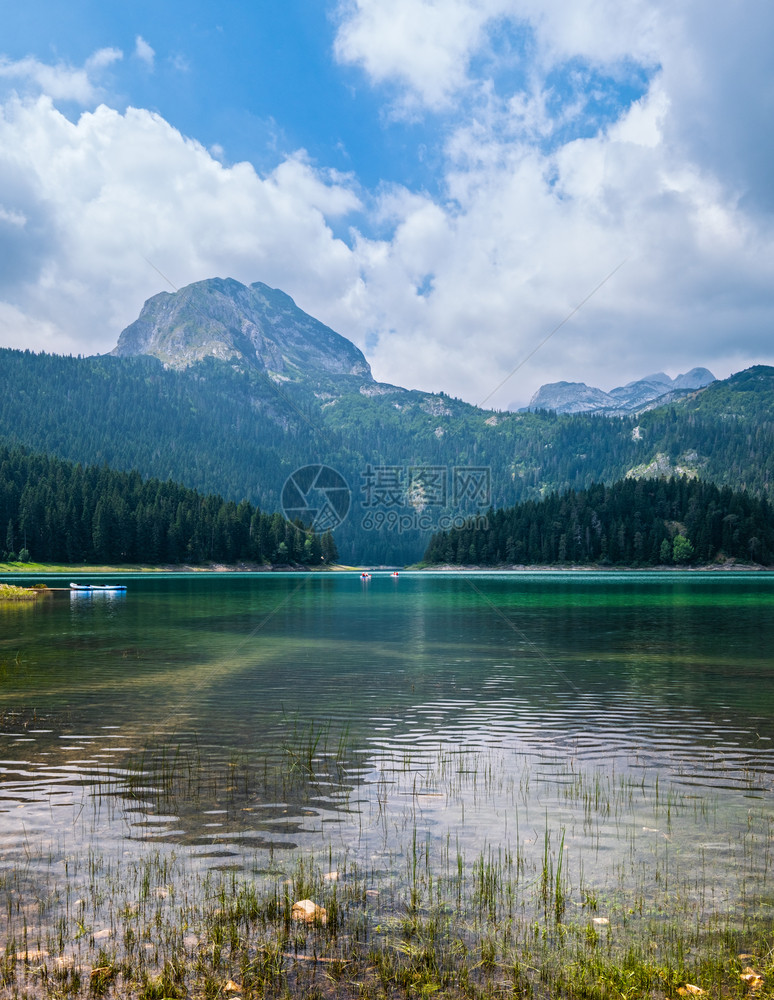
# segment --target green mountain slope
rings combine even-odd
[[[736,374],[727,380],[714,383],[705,390],[694,395],[685,405],[686,411],[709,416],[714,416],[729,420],[774,421],[774,369],[767,366],[757,365]]]
[[[451,518],[542,497],[550,491],[615,481],[628,475],[667,475],[677,471],[771,496],[774,479],[773,369],[760,366],[699,391],[678,404],[626,418],[485,411],[444,395],[412,391],[375,382],[362,355],[353,345],[304,314],[282,292],[217,280],[148,301],[141,330],[133,323],[121,338],[116,356],[77,359],[0,349],[0,438],[71,461],[99,464],[182,483],[205,493],[218,493],[237,502],[244,498],[266,511],[280,510],[284,482],[299,467],[324,464],[336,469],[350,486],[352,505],[335,535],[342,561],[405,562],[420,558],[432,531],[448,526]],[[176,367],[164,366],[157,357],[129,353],[141,349],[176,355]],[[250,311],[239,329],[246,294]]]

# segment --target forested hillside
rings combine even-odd
[[[346,520],[336,528],[336,542],[344,562],[407,563],[420,558],[434,529],[443,525],[443,517],[476,513],[482,499],[456,496],[452,487],[456,468],[488,469],[487,506],[503,507],[568,488],[583,489],[595,482],[614,482],[633,470],[640,476],[685,473],[771,497],[774,481],[774,369],[758,367],[706,388],[687,401],[632,417],[558,416],[547,412],[515,414],[485,411],[448,397],[369,382],[355,375],[321,375],[277,385],[263,373],[211,359],[176,372],[150,357],[71,358],[0,349],[0,440],[67,460],[176,481],[199,492],[219,494],[237,503],[244,499],[266,511],[280,511],[282,485],[295,469],[315,462],[330,465],[344,477],[352,492],[352,507]],[[442,496],[429,498],[417,486],[416,469],[442,470],[448,487]],[[374,469],[391,470],[394,488],[377,503],[369,488]]]
[[[252,561],[259,563],[301,563],[312,566],[336,560],[336,548],[330,533],[319,537],[301,529],[278,514],[265,514],[244,500],[238,504],[215,495],[204,495],[170,481],[144,480],[136,473],[121,473],[103,467],[84,467],[20,449],[0,448],[0,560],[13,560],[21,553],[23,559],[54,563],[162,564]]]
[[[433,536],[424,557],[428,563],[488,565],[509,564],[587,564],[639,566],[703,563],[736,559],[771,565],[774,561],[774,511],[768,500],[697,480],[671,478],[667,480],[624,480],[609,486],[598,484],[586,490],[554,493],[541,502],[528,501],[512,508],[489,512],[485,528],[473,524]]]

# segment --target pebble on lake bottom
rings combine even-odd
[[[745,967],[740,975],[740,978],[750,990],[757,990],[763,985],[763,976],[750,967]]]
[[[317,922],[324,924],[327,922],[327,912],[324,907],[320,906],[308,899],[295,902],[291,912],[291,916],[294,921],[310,923]]]

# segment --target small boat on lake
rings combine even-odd
[[[125,592],[127,588],[125,585],[82,585],[71,582],[70,587],[71,590],[79,592],[87,592],[91,593],[96,592]]]

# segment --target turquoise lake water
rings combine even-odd
[[[0,876],[23,869],[31,885],[69,877],[69,860],[86,852],[123,859],[172,849],[198,868],[256,872],[298,852],[370,866],[376,876],[397,877],[408,841],[420,839],[429,857],[440,858],[451,842],[467,860],[503,848],[520,852],[526,866],[538,866],[549,834],[555,847],[563,837],[569,877],[601,892],[633,892],[666,864],[686,880],[698,870],[715,885],[712,906],[732,910],[767,891],[774,812],[774,578],[763,574],[633,573],[375,574],[365,583],[357,573],[128,576],[126,594],[54,594],[29,605],[0,605]],[[71,576],[48,584],[68,586]]]

